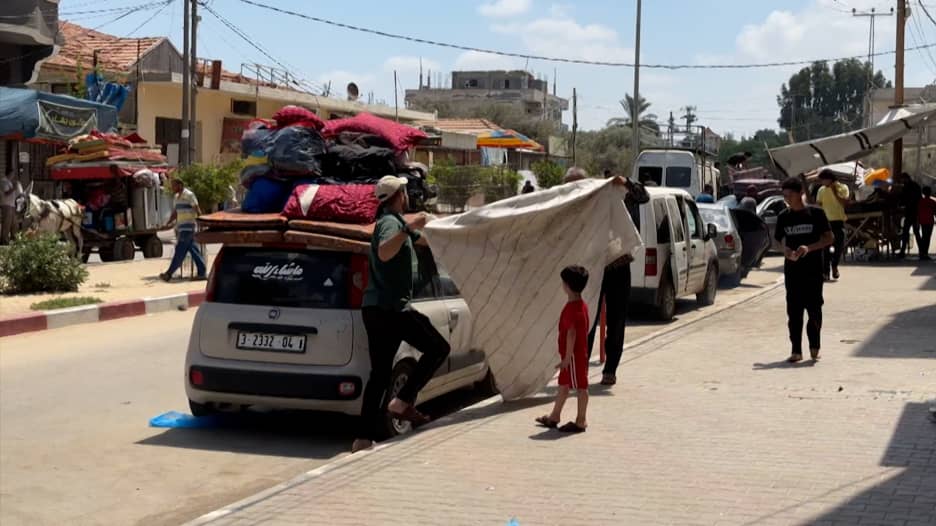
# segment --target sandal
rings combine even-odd
[[[812,361],[819,361],[820,359],[820,350],[818,349],[811,349],[810,352],[811,357]]]
[[[389,415],[393,418],[404,421],[407,421],[411,423],[415,426],[423,425],[428,423],[432,420],[428,416],[420,412],[411,405],[407,409],[402,412],[396,412],[388,411]]]
[[[553,429],[557,428],[559,422],[550,419],[548,415],[544,415],[535,419],[535,422],[539,425],[546,428]]]
[[[786,360],[789,363],[797,363],[803,360],[802,354],[798,354],[794,353]]]
[[[578,425],[577,423],[571,421],[558,428],[559,432],[574,433],[582,433],[586,431],[586,428]]]
[[[616,376],[614,375],[603,375],[601,380],[600,385],[607,386],[612,386],[616,384]]]

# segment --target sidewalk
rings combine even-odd
[[[176,273],[173,282],[167,283],[159,279],[158,275],[166,270],[169,264],[169,258],[158,258],[123,262],[91,264],[86,266],[89,276],[80,287],[78,292],[5,296],[0,297],[0,318],[13,315],[34,312],[29,308],[33,303],[54,298],[88,296],[99,298],[104,302],[111,302],[186,293],[192,291],[204,290],[205,281],[188,281],[190,273],[187,262],[183,268],[185,279],[179,279],[180,274]],[[214,257],[209,254],[206,258],[209,269]]]
[[[936,524],[936,426],[927,420],[927,405],[936,398],[936,264],[923,270],[908,266],[844,266],[842,282],[827,285],[823,359],[819,364],[786,365],[787,345],[783,289],[626,351],[617,386],[609,390],[592,389],[589,432],[574,437],[534,427],[532,419],[548,411],[548,396],[506,404],[497,401],[480,404],[437,422],[420,432],[367,453],[351,456],[196,521],[201,524],[403,524],[504,525],[513,517],[522,525],[689,524]],[[570,401],[565,417],[574,416],[574,403]]]

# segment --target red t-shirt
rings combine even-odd
[[[918,207],[918,222],[922,225],[934,225],[934,216],[936,216],[936,199],[924,197],[921,200]]]
[[[587,356],[588,314],[588,309],[586,303],[582,300],[575,300],[567,303],[564,307],[560,316],[559,329],[559,337],[558,339],[560,356],[564,358],[567,346],[566,338],[567,332],[571,329],[575,329],[576,333],[576,337],[573,351],[575,356]]]

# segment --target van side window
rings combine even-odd
[[[438,272],[436,264],[432,255],[429,249],[424,247],[417,247],[416,251],[418,263],[418,273],[416,281],[414,284],[414,300],[426,300],[435,298],[437,296],[436,289],[436,284],[438,280]]]
[[[663,186],[663,171],[661,167],[655,166],[639,166],[638,171],[638,182],[645,184],[650,180],[658,186]]]
[[[692,186],[692,179],[691,175],[692,171],[691,167],[674,166],[666,167],[666,186],[669,187],[686,188]]]
[[[671,242],[670,230],[668,216],[664,199],[652,200],[654,215],[655,215],[657,231],[657,243],[663,244]]]

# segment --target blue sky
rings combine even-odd
[[[419,59],[425,69],[446,74],[454,69],[523,68],[552,79],[556,71],[560,96],[571,96],[573,86],[579,93],[579,123],[586,128],[599,128],[610,118],[623,114],[617,101],[633,89],[633,70],[509,58],[429,46],[358,33],[267,11],[235,0],[210,0],[209,5],[298,75],[316,86],[332,81],[332,92],[341,97],[348,82],[354,80],[364,92],[393,103],[393,69],[400,75],[401,89],[417,87]],[[448,2],[407,0],[385,1],[258,0],[268,4],[340,22],[470,46],[541,55],[591,60],[633,61],[635,1],[453,0]],[[887,11],[895,2],[882,0],[644,0],[641,59],[643,63],[733,64],[828,58],[867,54],[868,19],[851,17],[851,8]],[[775,128],[778,111],[775,99],[781,85],[798,66],[765,69],[672,71],[641,69],[641,92],[652,104],[651,111],[664,121],[671,111],[678,117],[686,105],[696,105],[702,123],[721,133],[747,134],[764,127]],[[272,63],[207,12],[203,12],[197,51],[200,57],[222,59],[227,70],[239,71],[241,63]],[[96,27],[115,18],[115,13],[80,14],[86,10],[139,5],[144,0],[61,0],[60,11],[86,27]],[[181,50],[182,2],[177,0],[137,31],[134,36],[169,36]],[[936,81],[936,48],[929,51],[907,51],[906,86],[920,86]],[[908,24],[907,46],[936,42],[936,24],[927,19],[913,0],[914,11]],[[99,31],[128,36],[155,12],[148,9],[102,26]],[[876,51],[895,49],[895,18],[877,19]],[[893,55],[876,58],[875,66],[893,79]],[[924,0],[935,17],[936,1]]]

